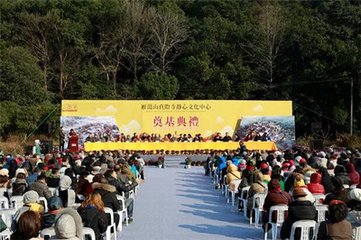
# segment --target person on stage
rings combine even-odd
[[[63,126],[60,127],[59,136],[59,151],[62,152],[64,151],[65,137],[64,131],[63,130]]]

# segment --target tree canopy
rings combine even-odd
[[[293,100],[296,119],[297,135],[316,134],[327,136],[336,132],[350,132],[351,81],[353,83],[354,109],[354,132],[361,132],[361,1],[344,0],[338,1],[240,1],[218,0],[214,1],[192,0],[139,1],[121,0],[2,0],[0,6],[0,85],[2,93],[0,97],[0,131],[2,135],[19,132],[27,132],[39,123],[46,113],[59,104],[62,99],[268,99]],[[17,113],[27,110],[28,114],[24,117],[15,117]],[[315,130],[312,125],[322,126]]]

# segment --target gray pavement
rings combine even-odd
[[[193,239],[220,240],[225,239],[229,240],[236,239],[263,239],[263,232],[261,228],[256,229],[254,226],[250,226],[241,214],[237,213],[236,208],[226,203],[224,196],[222,196],[219,190],[215,190],[210,177],[204,176],[204,172],[202,167],[192,167],[191,169],[175,168],[160,169],[155,167],[147,167],[145,170],[146,178],[145,183],[141,185],[139,193],[135,200],[134,218],[134,222],[128,226],[124,227],[122,232],[118,235],[118,239],[131,240],[163,240]]]

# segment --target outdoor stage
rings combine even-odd
[[[240,142],[87,142],[84,144],[84,148],[86,151],[115,150],[144,151],[184,151],[207,150],[237,150],[240,146]],[[248,141],[243,143],[246,146],[247,150],[265,150],[274,151],[278,149],[275,143],[270,141],[266,142],[256,141]]]

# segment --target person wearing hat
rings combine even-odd
[[[14,215],[14,220],[12,224],[11,228],[13,231],[15,230],[19,219],[22,214],[23,213],[29,210],[42,214],[44,211],[44,209],[42,205],[38,203],[39,199],[39,196],[37,192],[30,190],[31,191],[27,191],[23,196],[23,203],[24,203],[23,207],[19,208]]]
[[[294,199],[294,201],[289,204],[288,211],[288,215],[283,224],[281,230],[281,234],[280,232],[281,239],[285,239],[290,238],[290,236],[291,228],[294,222],[301,220],[316,220],[317,214],[316,208],[314,207],[312,202],[308,201],[306,197],[308,195],[307,194],[304,190],[304,188],[295,188],[293,189],[293,193],[292,195]],[[299,239],[300,232],[296,231],[295,236],[296,234],[295,239]]]
[[[350,208],[352,209],[350,210],[361,211],[361,189],[359,188],[354,188],[356,189],[352,189],[349,194],[350,196],[350,200],[347,205],[348,205],[349,209]]]
[[[63,204],[61,198],[57,196],[53,196],[48,199],[48,212],[43,215],[42,222],[42,229],[47,228],[53,226],[53,225],[55,221],[56,215],[60,213],[60,212],[63,208]]]
[[[25,169],[23,168],[18,168],[16,171],[16,176],[15,180],[12,184],[12,195],[15,196],[20,196],[24,194],[28,189],[28,185],[26,181],[26,176],[27,174]]]
[[[349,185],[349,187],[352,183],[352,182],[348,175],[347,176],[346,168],[342,165],[337,165],[334,170],[334,173],[337,178],[341,179],[341,180],[344,186],[345,185]]]
[[[57,239],[79,240],[83,239],[83,227],[82,220],[78,212],[71,208],[68,208],[64,209],[57,215],[55,220],[54,227]]]
[[[72,188],[71,190],[72,182],[72,181],[70,177],[66,175],[65,175],[60,179],[59,186],[59,196],[61,199],[64,207],[71,207],[75,202],[76,197],[75,196],[75,192]]]
[[[339,200],[334,200],[329,203],[328,209],[329,215],[327,220],[320,223],[317,236],[317,240],[330,239],[347,239],[352,240],[352,227],[350,222],[346,220],[348,214],[348,210],[347,205],[343,202]]]

